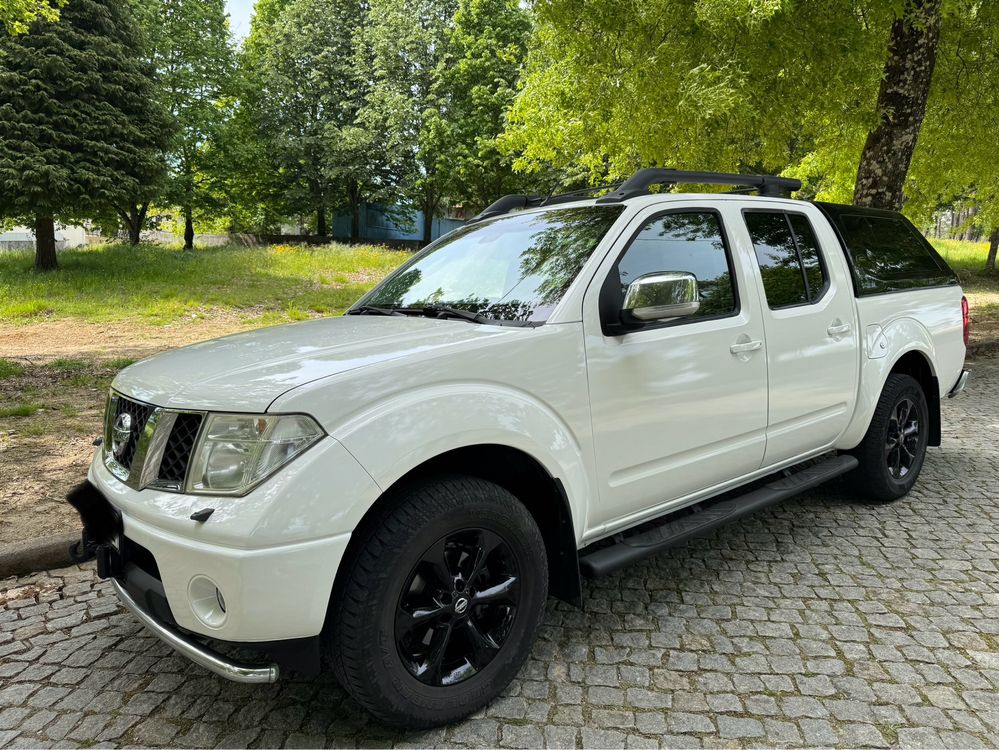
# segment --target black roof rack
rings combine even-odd
[[[644,168],[635,173],[616,190],[597,199],[597,203],[614,203],[648,193],[648,188],[653,185],[697,184],[730,185],[745,188],[755,189],[761,196],[774,197],[790,197],[790,193],[801,189],[801,180],[767,175],[745,175],[724,173],[678,170],[659,168]]]
[[[610,188],[615,190],[596,199],[599,204],[616,203],[637,196],[647,194],[651,185],[700,184],[727,185],[738,187],[740,191],[755,190],[760,196],[775,197],[790,197],[790,193],[801,189],[801,180],[767,175],[748,175],[653,168],[646,168],[638,171],[623,183],[586,188],[558,195],[529,195],[515,194],[505,195],[467,222],[473,223],[518,210],[573,201],[593,192]]]
[[[471,223],[479,221],[508,213],[512,211],[575,201],[586,195],[600,190],[604,190],[620,187],[620,182],[607,185],[593,186],[556,195],[529,195],[511,194],[503,196],[467,222]]]

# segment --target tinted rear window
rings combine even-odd
[[[853,268],[858,296],[955,283],[957,277],[909,221],[902,216],[880,211],[868,211],[847,206],[832,206],[827,204],[822,206],[837,228],[849,254]]]

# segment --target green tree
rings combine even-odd
[[[161,168],[161,154],[155,143],[148,142],[151,123],[162,122],[163,114],[154,97],[153,71],[141,58],[140,36],[129,6],[114,0],[73,0],[63,10],[59,22],[36,21],[30,34],[14,37],[0,34],[0,215],[31,218],[36,232],[36,268],[43,271],[57,268],[53,221],[102,214],[130,195],[141,194],[148,182]]]
[[[448,30],[456,9],[456,0],[371,0],[369,22],[363,34],[359,54],[362,67],[369,67],[372,73],[372,84],[359,119],[366,132],[380,135],[383,142],[386,174],[393,175],[409,201],[424,213],[423,241],[430,242],[433,220],[442,205],[445,187],[441,164],[447,155],[444,121],[450,114],[445,93],[437,83],[448,62],[449,38]]]
[[[364,131],[357,127],[357,116],[363,104],[366,82],[364,72],[358,69],[354,34],[365,24],[366,6],[359,0],[290,0],[271,27],[255,43],[263,47],[260,63],[260,97],[267,105],[259,109],[260,125],[268,134],[275,159],[283,175],[287,205],[314,215],[317,234],[328,235],[327,211],[346,196],[358,206],[368,178],[365,160],[369,155]]]
[[[951,14],[942,30],[938,60],[921,135],[906,185],[906,211],[918,221],[928,223],[936,210],[962,203],[978,205],[979,210],[973,219],[991,243],[986,267],[994,270],[999,246],[999,151],[999,4],[968,2],[958,14]]]
[[[58,8],[65,4],[66,0],[0,0],[0,26],[11,35],[23,34],[27,32],[31,23],[36,20],[55,21],[60,17]]]
[[[519,0],[460,0],[448,37],[449,59],[440,71],[437,92],[447,104],[445,115],[436,119],[428,139],[438,144],[438,151],[446,155],[440,167],[445,177],[446,192],[452,200],[476,208],[484,207],[501,195],[523,190],[525,177],[514,173],[512,157],[500,149],[498,140],[505,127],[506,115],[514,100],[526,53],[531,26],[530,14]]]
[[[933,109],[933,63],[945,65],[938,45],[978,7],[990,5],[970,0],[834,0],[822,4],[774,0],[699,0],[685,4],[664,0],[542,0],[536,4],[537,24],[523,89],[514,106],[504,144],[519,155],[518,167],[530,171],[552,164],[565,170],[581,164],[593,180],[626,175],[639,166],[657,165],[728,170],[786,171],[805,180],[805,193],[840,200],[855,198],[862,203],[899,208],[910,158],[916,150],[925,108]]]
[[[140,0],[140,16],[145,34],[148,55],[158,74],[160,97],[176,126],[168,154],[169,175],[165,198],[180,209],[185,219],[184,249],[193,249],[194,215],[197,210],[213,207],[213,196],[219,194],[212,182],[222,177],[209,169],[218,162],[210,157],[217,145],[227,112],[224,99],[231,91],[235,58],[229,35],[228,21],[223,0]],[[134,201],[130,207],[140,206],[142,217],[149,206],[148,195],[145,200]]]

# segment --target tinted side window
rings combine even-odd
[[[859,214],[845,214],[839,217],[839,227],[851,254],[861,290],[890,291],[942,283],[951,276],[949,269],[942,268],[912,226],[900,218],[896,218]]]
[[[786,215],[794,233],[805,274],[811,302],[815,302],[822,294],[827,283],[827,277],[822,262],[818,244],[810,222],[804,215],[791,213]]]
[[[752,211],[744,214],[759,264],[768,305],[772,309],[807,303],[808,295],[801,263],[790,226],[784,214]]]
[[[650,220],[634,239],[611,274],[612,278],[616,275],[619,282],[614,290],[618,310],[629,284],[639,277],[651,273],[676,271],[691,273],[697,278],[700,303],[699,311],[687,320],[733,313],[736,308],[735,296],[731,272],[718,217],[711,212],[667,213]]]

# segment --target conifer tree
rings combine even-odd
[[[54,222],[104,214],[127,196],[138,194],[163,171],[161,143],[156,143],[156,134],[166,132],[165,115],[155,102],[152,69],[141,60],[140,39],[129,6],[117,0],[72,0],[63,8],[59,22],[35,21],[27,35],[0,35],[0,215],[30,220],[36,231],[36,270],[56,269]]]

